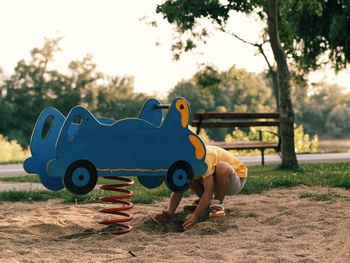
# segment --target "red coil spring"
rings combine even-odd
[[[113,196],[101,197],[100,200],[102,202],[108,202],[116,204],[120,204],[123,205],[119,207],[102,209],[98,212],[121,216],[121,218],[104,220],[99,222],[99,224],[117,226],[123,230],[112,232],[112,234],[119,235],[127,233],[132,230],[132,226],[124,223],[129,221],[133,219],[133,215],[126,212],[121,212],[133,208],[133,204],[129,201],[121,200],[122,199],[129,198],[133,196],[133,191],[126,189],[120,187],[130,186],[134,184],[134,181],[131,179],[123,177],[112,176],[110,177],[104,177],[104,178],[113,180],[122,181],[123,183],[114,184],[101,186],[100,189],[105,190],[123,193],[125,193],[117,196]]]

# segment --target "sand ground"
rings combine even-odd
[[[4,202],[0,203],[0,262],[170,262],[350,262],[350,190],[332,188],[302,187],[287,189],[276,189],[262,194],[234,196],[226,199],[226,217],[222,219],[210,220],[203,219],[186,233],[181,230],[181,224],[187,213],[182,211],[182,206],[193,201],[194,197],[186,198],[180,205],[179,212],[169,224],[159,224],[151,218],[166,206],[167,201],[148,205],[136,205],[131,211],[134,215],[134,219],[131,223],[135,229],[130,233],[125,235],[117,236],[105,233],[108,228],[98,224],[98,220],[106,218],[106,216],[97,212],[100,208],[107,208],[109,204],[65,204],[57,200],[45,202],[22,202],[16,203]],[[304,193],[315,194],[325,194],[332,197],[330,201],[319,201],[308,198],[299,198]]]

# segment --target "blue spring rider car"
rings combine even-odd
[[[89,192],[95,187],[98,176],[137,176],[141,184],[148,188],[157,188],[164,181],[170,190],[176,192],[183,191],[189,188],[191,182],[194,178],[203,174],[208,169],[205,160],[206,152],[204,144],[200,138],[188,128],[190,116],[190,110],[189,103],[183,98],[177,98],[172,102],[164,120],[160,102],[155,99],[149,99],[143,107],[137,118],[130,118],[115,120],[106,118],[100,119],[95,118],[90,111],[83,107],[77,106],[72,109],[66,118],[57,110],[51,107],[44,109],[38,119],[33,131],[30,147],[32,156],[25,160],[24,169],[29,173],[34,173],[38,174],[43,185],[51,190],[60,190],[64,188],[75,194],[85,194]],[[44,127],[49,121],[50,127],[44,132]]]

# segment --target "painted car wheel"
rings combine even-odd
[[[162,178],[157,176],[138,176],[138,179],[141,184],[145,187],[151,189],[153,189],[160,186],[163,182]]]
[[[189,188],[192,181],[194,177],[193,169],[192,169],[191,165],[184,161],[177,161],[170,167],[167,173],[165,182],[169,189],[174,192],[181,192],[186,190]]]
[[[97,182],[97,171],[95,167],[91,162],[84,160],[79,160],[72,163],[67,169],[64,178],[64,184],[67,189],[72,193],[80,195],[86,194],[93,190]]]

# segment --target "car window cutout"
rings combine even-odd
[[[48,117],[46,119],[42,128],[41,135],[42,140],[45,140],[49,135],[53,126],[55,119],[54,121],[54,116],[50,115],[48,115]]]
[[[76,134],[79,129],[79,127],[82,123],[83,122],[83,118],[81,114],[75,116],[70,125],[69,128],[67,136],[68,136],[68,142],[70,142],[74,140]]]

